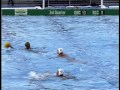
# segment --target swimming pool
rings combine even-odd
[[[118,72],[119,68],[118,59],[118,50],[119,22],[119,17],[117,16],[59,16],[2,16],[2,89],[5,90],[118,90],[118,77],[119,73]],[[64,69],[64,73],[76,77],[72,79],[63,79],[59,77],[51,76],[60,68]],[[32,70],[39,74],[43,76],[43,78],[46,73],[49,76],[44,79],[40,80],[32,80],[28,78],[29,74]],[[57,56],[57,48],[63,48],[65,54],[69,55],[69,58],[62,58]],[[7,50],[4,47],[4,43],[7,41],[11,42],[11,43],[14,48],[15,49]],[[31,43],[32,51],[26,50],[24,44],[28,41]]]

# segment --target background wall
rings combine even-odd
[[[45,0],[46,4],[47,7],[49,3],[49,6],[68,6],[69,5],[69,1],[70,1],[70,4],[75,6],[84,5],[90,5],[90,0],[49,0]],[[14,2],[14,7],[20,7],[25,6],[23,7],[27,6],[31,7],[32,6],[42,6],[42,0],[13,0]],[[104,5],[109,6],[114,5],[118,5],[119,7],[119,0],[104,0]],[[3,7],[9,7],[7,6],[11,7],[11,5],[8,5],[8,0],[1,0],[2,6]],[[91,0],[91,4],[100,5],[100,0]]]

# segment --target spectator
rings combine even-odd
[[[12,6],[14,6],[14,0],[8,0],[8,6],[11,2]]]

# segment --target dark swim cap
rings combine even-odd
[[[31,43],[27,42],[25,44],[26,49],[30,49],[30,44]]]

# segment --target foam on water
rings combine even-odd
[[[54,76],[54,74],[46,73],[42,73],[44,74],[36,73],[35,71],[31,71],[28,73],[28,77],[29,79],[38,80],[44,80],[49,76]]]

